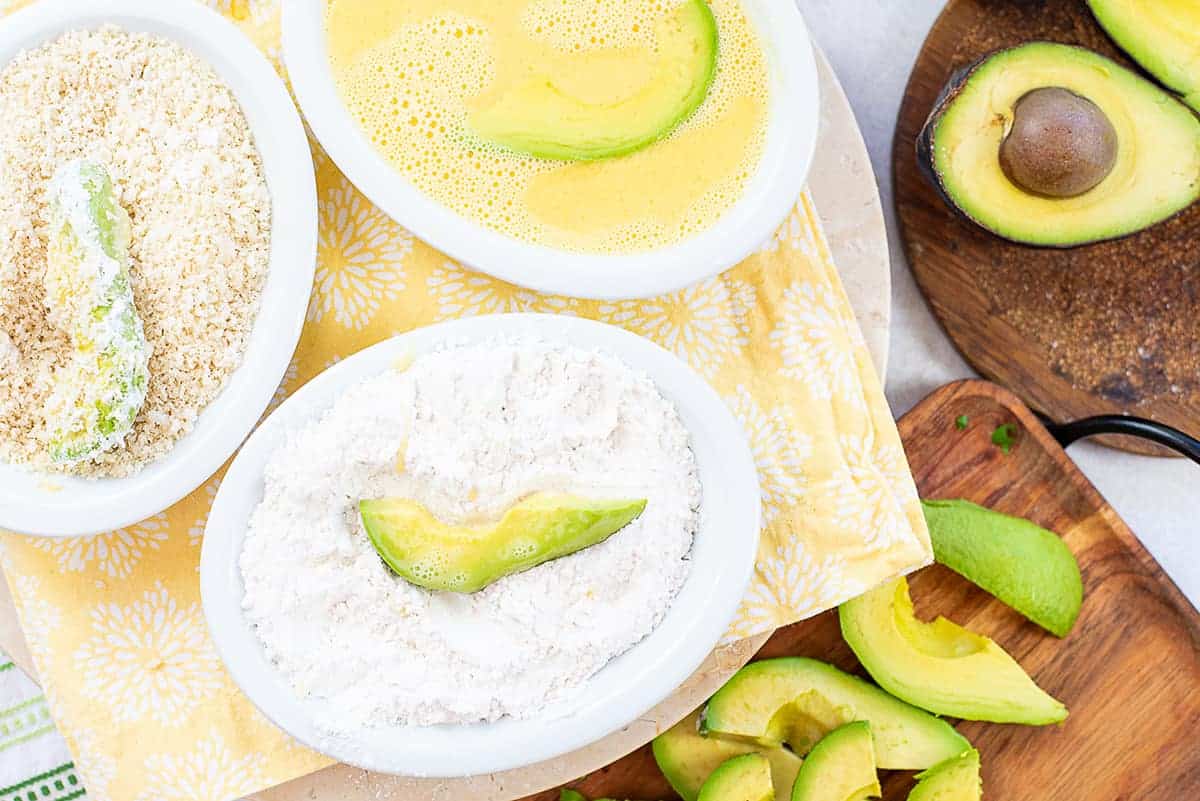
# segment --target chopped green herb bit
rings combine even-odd
[[[1002,450],[1006,454],[1010,453],[1012,447],[1015,442],[1017,431],[1016,425],[1011,423],[1007,423],[999,426],[994,430],[991,436],[991,442]]]
[[[969,417],[965,414],[958,417],[955,422],[955,427],[960,431],[964,430],[968,427],[969,421]]]

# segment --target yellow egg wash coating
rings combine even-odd
[[[740,198],[761,157],[766,132],[769,97],[766,58],[756,32],[736,0],[709,0],[720,31],[717,71],[709,93],[695,113],[666,138],[630,155],[590,162],[544,160],[503,150],[474,136],[466,122],[471,112],[532,75],[554,75],[557,83],[592,103],[615,103],[636,92],[653,75],[659,22],[686,0],[328,0],[325,21],[329,61],[338,90],[353,118],[388,162],[419,190],[461,215],[516,239],[574,252],[629,253],[667,247],[711,227]]]

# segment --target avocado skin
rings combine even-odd
[[[1139,227],[1107,234],[1064,241],[1029,241],[975,216],[966,211],[956,199],[953,191],[936,167],[935,151],[937,126],[947,111],[970,85],[981,69],[995,58],[1026,48],[1048,46],[1083,52],[1106,61],[1110,60],[1081,47],[1042,40],[1032,40],[1021,45],[993,50],[953,72],[935,99],[932,109],[915,141],[916,158],[919,169],[946,205],[960,218],[974,224],[996,236],[1018,245],[1041,248],[1068,249],[1124,238],[1170,219],[1186,210],[1200,195],[1200,176],[1192,183],[1195,191],[1189,200],[1171,213]],[[1183,103],[1163,90],[1163,97],[1168,100]],[[1200,101],[1200,92],[1186,101]],[[1116,69],[1125,70],[1121,65],[1111,62]],[[1029,85],[1028,89],[1042,88],[1037,85]]]
[[[993,51],[954,71],[943,86],[934,102],[933,107],[916,139],[915,145],[917,164],[920,172],[925,177],[941,198],[954,212],[967,221],[978,224],[960,209],[945,188],[934,166],[933,151],[933,134],[936,123],[950,103],[962,92],[972,74],[993,55],[1001,51]]]
[[[1083,598],[1083,585],[1077,561],[1060,537],[1025,519],[1004,515],[963,500],[924,500],[922,506],[929,529],[936,560],[999,599],[1033,622],[1060,638],[1068,635],[1078,618]]]

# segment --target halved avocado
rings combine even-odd
[[[931,712],[971,720],[1042,725],[1060,722],[1068,716],[1066,707],[1039,688],[1014,659],[990,639],[970,631],[940,616],[930,624],[916,619],[906,579],[900,577],[840,606],[839,613],[842,635],[872,677],[891,694]]]
[[[918,781],[908,796],[908,801],[980,801],[982,794],[982,785],[980,777],[980,757],[978,751],[972,749],[957,757],[949,760],[917,775]]]
[[[1002,514],[963,500],[925,500],[922,504],[936,559],[1055,635],[1064,638],[1073,627],[1081,608],[1083,589],[1078,562],[1061,538],[1027,520]]]
[[[1192,108],[1200,110],[1200,6],[1193,0],[1087,0],[1097,20],[1115,42],[1146,70],[1168,87],[1180,93]]]
[[[974,222],[1002,237],[1031,245],[1067,247],[1126,236],[1170,217],[1200,198],[1200,119],[1163,89],[1107,58],[1082,48],[1046,42],[1033,42],[997,52],[955,75],[944,90],[918,139],[918,160],[948,203]],[[1018,184],[1001,162],[1002,147],[1014,132],[1025,140],[1013,152],[1042,163],[1022,164],[1025,174],[1046,175],[1046,192]],[[1050,196],[1065,177],[1064,186],[1093,187],[1073,196]],[[1026,107],[1027,119],[1017,119],[1019,102],[1037,92],[1041,101]],[[1112,144],[1105,133],[1109,124],[1115,136],[1115,152],[1108,166],[1105,149]],[[1082,100],[1056,114],[1069,97]],[[1043,90],[1057,90],[1057,100]]]
[[[760,753],[768,760],[776,799],[788,798],[802,761],[793,751],[778,747],[764,747],[745,741],[713,736],[705,736],[700,733],[700,710],[698,710],[653,740],[652,749],[657,764],[672,788],[686,801],[696,801],[704,781],[724,762],[734,757],[749,753]]]
[[[379,555],[395,572],[413,584],[433,590],[472,593],[503,577],[579,551],[607,539],[640,515],[646,504],[645,499],[596,500],[561,493],[535,493],[509,508],[497,523],[473,526],[452,526],[439,520],[419,502],[401,497],[360,501],[359,508],[366,532]]]
[[[870,724],[864,721],[856,721],[845,725],[831,732],[818,742],[806,759],[797,777],[791,796],[791,801],[861,801],[882,796],[876,770]]]
[[[874,741],[876,762],[881,769],[922,770],[961,753],[971,745],[946,722],[895,698],[863,680],[816,660],[800,657],[785,657],[754,662],[739,670],[710,700],[705,711],[703,728],[706,733],[743,738],[767,746],[779,746],[794,728],[796,716],[807,716],[809,724],[831,709],[837,715],[870,722]],[[819,706],[813,702],[816,695],[823,701]]]
[[[769,763],[766,757],[757,753],[752,753],[734,757],[721,764],[705,781],[698,795],[698,801],[775,801],[775,792]]]
[[[503,93],[469,115],[468,125],[478,137],[502,147],[541,158],[563,160],[596,160],[631,153],[665,137],[693,113],[706,96],[715,74],[718,49],[718,31],[712,12],[705,0],[686,0],[658,23],[656,60],[649,81],[636,91],[603,103],[571,91],[569,82],[553,75],[537,75]],[[605,72],[604,60],[613,56],[607,51],[572,55],[579,72]]]

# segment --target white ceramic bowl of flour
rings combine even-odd
[[[47,475],[0,461],[0,527],[43,536],[68,536],[99,533],[134,523],[167,508],[199,486],[227,460],[260,418],[285,372],[303,326],[315,268],[317,225],[315,184],[308,144],[300,119],[284,85],[270,63],[232,23],[214,11],[189,0],[43,0],[4,19],[0,29],[0,63],[6,63],[21,50],[35,48],[70,30],[93,29],[109,23],[128,31],[150,33],[176,41],[210,65],[237,98],[257,145],[272,205],[272,229],[268,275],[258,313],[241,364],[218,397],[200,414],[191,432],[179,441],[169,454],[129,477],[87,480],[69,476]]]
[[[674,291],[724,271],[746,258],[771,236],[795,204],[805,182],[814,157],[820,117],[820,97],[815,58],[806,26],[794,0],[741,0],[768,57],[771,100],[765,145],[761,160],[739,201],[708,229],[677,244],[651,251],[617,255],[567,252],[511,238],[453,212],[408,183],[372,145],[341,100],[329,66],[324,28],[325,0],[283,0],[283,53],[296,96],[316,137],[342,171],[372,202],[423,240],[467,265],[512,283],[555,294],[604,299],[648,297]]]
[[[208,521],[201,560],[201,586],[205,613],[219,652],[235,681],[266,716],[305,744],[342,761],[372,770],[417,776],[460,777],[507,770],[558,756],[589,744],[626,725],[665,698],[695,670],[723,635],[745,592],[757,550],[760,505],[756,469],[741,429],[715,391],[676,357],[652,343],[618,328],[577,318],[534,315],[496,315],[459,320],[417,330],[373,346],[341,362],[314,379],[274,412],[244,446],[224,479]],[[605,665],[556,706],[524,719],[504,717],[491,723],[377,726],[333,732],[316,705],[299,700],[292,686],[270,660],[244,610],[246,589],[240,564],[251,520],[264,498],[264,472],[275,454],[301,431],[319,419],[358,386],[416,358],[447,348],[495,343],[499,338],[598,352],[648,376],[687,430],[702,495],[686,577],[658,626],[644,638]],[[567,559],[589,558],[586,550]]]

